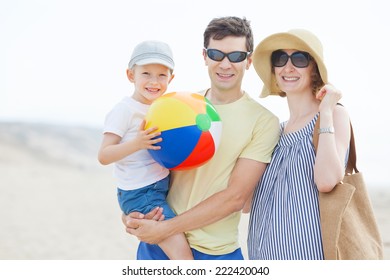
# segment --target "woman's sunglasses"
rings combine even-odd
[[[235,52],[225,53],[216,49],[205,49],[206,52],[208,57],[213,60],[216,61],[221,61],[226,57],[228,57],[228,60],[233,63],[236,63],[244,61],[251,52],[233,51]]]
[[[303,68],[308,67],[311,57],[309,53],[300,51],[295,52],[290,55],[289,56],[286,52],[279,50],[272,52],[271,58],[272,66],[277,67],[282,67],[286,65],[290,58],[292,63],[295,67],[299,68]]]

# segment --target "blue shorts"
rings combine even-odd
[[[117,192],[118,200],[121,209],[126,215],[132,212],[140,212],[144,214],[148,213],[152,210],[157,207],[162,207],[165,218],[166,219],[174,218],[175,214],[168,204],[166,200],[169,188],[169,175],[167,177],[150,185],[144,187],[139,189],[133,190],[123,190],[118,188]]]
[[[167,256],[158,245],[152,245],[144,242],[140,242],[137,252],[137,260],[170,260]],[[228,254],[220,255],[211,255],[200,252],[192,248],[192,252],[195,260],[244,260],[241,249],[239,248],[233,252]]]

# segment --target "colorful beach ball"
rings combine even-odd
[[[155,145],[161,146],[161,150],[148,150],[153,158],[160,164],[165,167],[172,170],[184,170],[194,168],[204,164],[213,157],[219,144],[222,128],[222,122],[216,110],[210,102],[203,96],[197,93],[181,92],[173,92],[165,94],[153,102],[150,107],[146,116],[146,129],[152,127],[156,126],[161,133],[163,141]]]

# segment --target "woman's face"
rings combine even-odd
[[[312,79],[311,77],[312,69],[314,64],[310,57],[308,60],[308,63],[305,63],[305,58],[299,50],[289,49],[281,50],[281,53],[278,55],[283,55],[284,59],[277,60],[276,57],[277,62],[273,63],[276,80],[278,85],[281,90],[287,94],[292,93],[296,93],[311,92]],[[282,65],[286,58],[286,54],[289,56],[287,62],[282,66],[278,65]],[[299,67],[295,66],[298,65]]]

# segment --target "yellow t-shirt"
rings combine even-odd
[[[168,197],[168,202],[176,213],[180,214],[193,207],[215,193],[227,188],[230,175],[238,158],[246,158],[266,163],[270,162],[272,152],[279,138],[279,121],[277,117],[246,94],[238,100],[229,104],[215,106],[221,118],[222,124],[222,132],[221,141],[216,153],[212,159],[204,165],[195,169],[183,171],[173,171],[170,191]],[[186,235],[191,247],[206,254],[217,255],[228,254],[239,248],[238,239],[238,226],[242,212],[236,212],[219,221],[199,229],[187,232]]]

